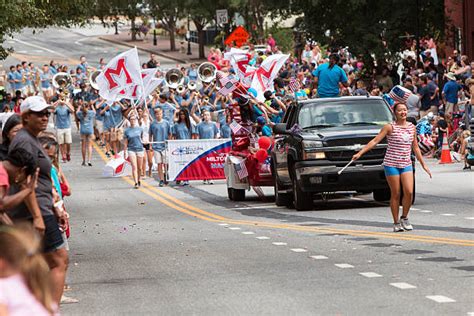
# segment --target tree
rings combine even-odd
[[[97,0],[94,7],[91,11],[91,15],[95,15],[101,19],[104,24],[106,18],[113,18],[117,23],[118,16],[126,16],[131,22],[131,40],[136,42],[136,36],[138,32],[138,28],[136,26],[136,18],[142,16],[144,8],[143,1],[137,0]]]
[[[36,29],[54,25],[67,26],[84,23],[87,21],[90,9],[93,5],[93,0],[75,0],[51,1],[38,0],[34,1],[28,0],[18,0],[14,1],[0,1],[0,59],[5,59],[13,49],[4,46],[6,36],[12,36],[15,32],[19,32],[24,28],[30,27]]]
[[[147,4],[148,4],[150,11],[151,15],[157,20],[161,22],[162,27],[169,33],[170,45],[170,51],[176,51],[175,35],[176,33],[176,24],[178,20],[184,16],[184,1],[182,0],[173,1],[167,0],[148,0]]]
[[[348,46],[351,52],[364,57],[366,66],[370,67],[373,63],[371,62],[372,56],[381,61],[397,57],[396,53],[404,49],[405,35],[413,36],[417,34],[436,34],[442,39],[444,28],[444,0],[436,0],[416,1],[408,0],[388,0],[384,1],[370,0],[307,0],[300,1],[292,8],[294,12],[304,12],[304,19],[299,27],[308,33],[308,38],[330,46],[334,48]]]

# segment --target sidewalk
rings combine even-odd
[[[153,34],[149,33],[145,39],[139,39],[136,41],[132,41],[129,33],[125,31],[117,35],[114,34],[110,35],[105,35],[99,36],[100,39],[117,44],[134,47],[143,51],[155,54],[175,61],[182,64],[193,63],[200,63],[206,61],[206,59],[198,59],[198,44],[191,43],[191,49],[192,55],[187,55],[187,41],[182,42],[184,49],[180,52],[181,44],[181,40],[176,37],[176,45],[177,51],[170,51],[170,45],[169,38],[160,36],[157,36],[157,45],[153,46]],[[207,56],[209,49],[205,46],[205,55]]]

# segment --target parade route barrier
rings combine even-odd
[[[168,175],[168,180],[173,181],[200,180],[210,180],[225,179],[224,168],[226,158],[231,148],[231,139],[197,139],[195,140],[171,140],[167,141]]]

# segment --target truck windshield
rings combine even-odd
[[[336,101],[304,104],[299,113],[298,118],[298,123],[301,128],[306,128],[317,127],[322,128],[326,127],[349,126],[378,125],[383,125],[392,121],[393,117],[391,111],[382,100],[367,99],[353,100],[345,100],[342,98]]]

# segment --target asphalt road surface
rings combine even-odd
[[[140,190],[132,189],[132,181],[127,178],[104,178],[101,171],[105,163],[103,153],[96,147],[92,167],[82,167],[77,134],[75,133],[72,162],[62,165],[72,185],[72,196],[66,199],[66,206],[71,215],[70,262],[68,282],[72,289],[66,295],[79,299],[79,303],[61,306],[61,312],[66,315],[372,315],[474,315],[474,226],[474,172],[461,172],[461,164],[441,165],[429,160],[434,176],[430,181],[421,171],[417,172],[417,198],[409,217],[415,228],[414,232],[392,233],[391,216],[387,204],[373,202],[370,195],[338,195],[323,199],[315,199],[314,210],[302,212],[275,206],[272,201],[272,190],[265,188],[266,200],[262,201],[252,191],[245,202],[227,201],[225,184],[221,181],[211,186],[192,181],[189,187],[158,187],[155,179],[147,179]],[[59,58],[76,60],[84,53],[91,62],[101,57],[109,58],[119,51],[127,49],[74,32],[56,28],[55,33],[47,32],[32,36],[24,33],[12,43],[18,52],[10,60],[28,55],[39,63]],[[143,61],[147,60],[147,54],[140,54]]]
[[[78,146],[74,145],[73,162],[63,165],[72,184],[73,195],[65,201],[71,215],[72,229],[69,283],[72,288],[68,295],[79,299],[80,303],[61,306],[64,315],[102,314],[219,315],[227,314],[254,315],[266,314],[279,315],[466,315],[474,311],[473,225],[474,221],[473,172],[461,172],[461,164],[441,165],[429,161],[434,175],[432,181],[420,172],[417,176],[417,201],[411,212],[410,218],[415,228],[414,232],[392,233],[388,205],[373,202],[370,195],[337,195],[325,201],[316,199],[314,210],[302,212],[274,206],[270,190],[265,190],[267,201],[262,201],[252,192],[244,202],[228,202],[224,181],[209,186],[196,181],[188,187],[158,187],[155,179],[146,179],[140,190],[133,189],[130,178],[103,178],[101,174],[105,159],[102,150],[94,152],[93,167],[81,167]]]

